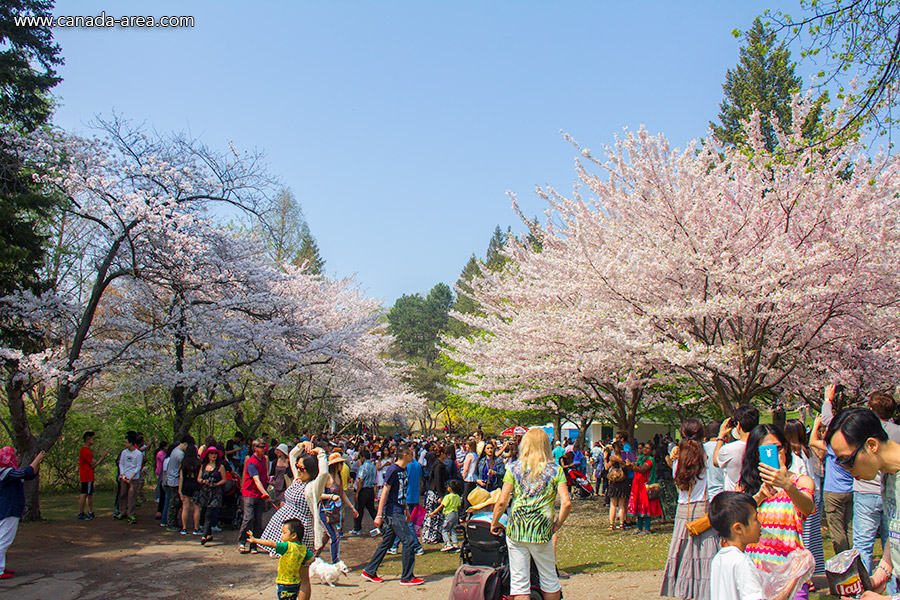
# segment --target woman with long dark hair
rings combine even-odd
[[[200,507],[195,505],[193,501],[193,496],[201,487],[198,480],[201,464],[196,445],[189,443],[185,449],[185,454],[180,466],[180,472],[179,490],[182,502],[182,524],[181,535],[186,535],[189,529],[190,517],[193,516],[194,527],[191,532],[195,535],[203,535],[200,526]]]
[[[758,506],[758,519],[761,527],[760,542],[746,546],[745,552],[758,566],[764,561],[783,563],[791,551],[803,547],[802,534],[806,517],[815,511],[814,483],[810,477],[791,472],[793,457],[790,444],[780,429],[770,424],[759,424],[749,435],[744,453],[738,490],[753,496]],[[776,469],[760,462],[760,446],[773,445],[778,449],[780,468]],[[807,600],[809,596],[808,584],[803,584],[794,599]]]
[[[686,524],[702,517],[707,511],[707,486],[706,455],[703,448],[703,427],[697,419],[689,418],[681,426],[681,442],[673,452],[677,451],[673,464],[674,482],[679,492],[675,523],[664,573],[660,595],[685,599],[710,600],[710,569],[712,560],[719,549],[719,538],[712,527],[696,536],[691,536]]]
[[[803,470],[797,469],[798,474],[808,475],[813,481],[816,486],[820,485],[814,476],[815,471],[814,456],[809,445],[805,426],[799,420],[788,420],[785,426],[785,436],[790,445],[792,453],[792,464],[803,464]],[[816,503],[816,510],[805,519],[803,526],[802,540],[805,548],[811,552],[815,559],[815,565],[814,575],[825,575],[825,563],[821,530],[821,522],[823,506],[819,494],[814,494],[814,499]]]
[[[505,473],[505,466],[503,461],[497,455],[497,450],[494,442],[489,440],[484,444],[484,456],[479,460],[476,472],[476,484],[490,492],[501,487],[502,480]]]

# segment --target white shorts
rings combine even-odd
[[[540,589],[546,593],[552,593],[562,590],[557,574],[554,549],[551,541],[539,543],[515,542],[507,536],[506,540],[508,549],[510,572],[510,595],[529,595],[531,587],[531,579],[530,562],[532,558],[538,570],[540,578]]]

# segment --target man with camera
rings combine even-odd
[[[746,443],[750,433],[759,423],[759,410],[749,405],[742,405],[735,409],[731,418],[724,420],[720,428],[714,452],[714,466],[724,469],[724,491],[734,491],[737,483],[740,479],[742,460]]]

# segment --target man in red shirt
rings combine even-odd
[[[268,462],[266,457],[267,445],[264,439],[258,438],[252,444],[253,454],[246,459],[243,470],[242,485],[243,519],[239,531],[239,553],[257,553],[256,542],[247,543],[247,535],[251,530],[255,539],[263,533],[262,518],[269,496],[267,491],[268,481]]]
[[[79,453],[79,471],[81,486],[81,493],[79,499],[79,513],[77,517],[78,520],[89,520],[94,518],[92,498],[94,489],[95,469],[103,459],[105,455],[95,460],[91,447],[93,446],[95,433],[91,431],[87,431],[83,435],[84,444]]]

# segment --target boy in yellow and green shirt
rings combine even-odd
[[[303,539],[304,529],[302,522],[298,519],[289,519],[284,521],[282,528],[282,541],[277,543],[272,541],[254,538],[251,533],[248,537],[248,543],[271,548],[280,556],[276,580],[277,594],[278,600],[308,600],[312,594],[307,565],[313,556],[313,552],[297,540]]]

